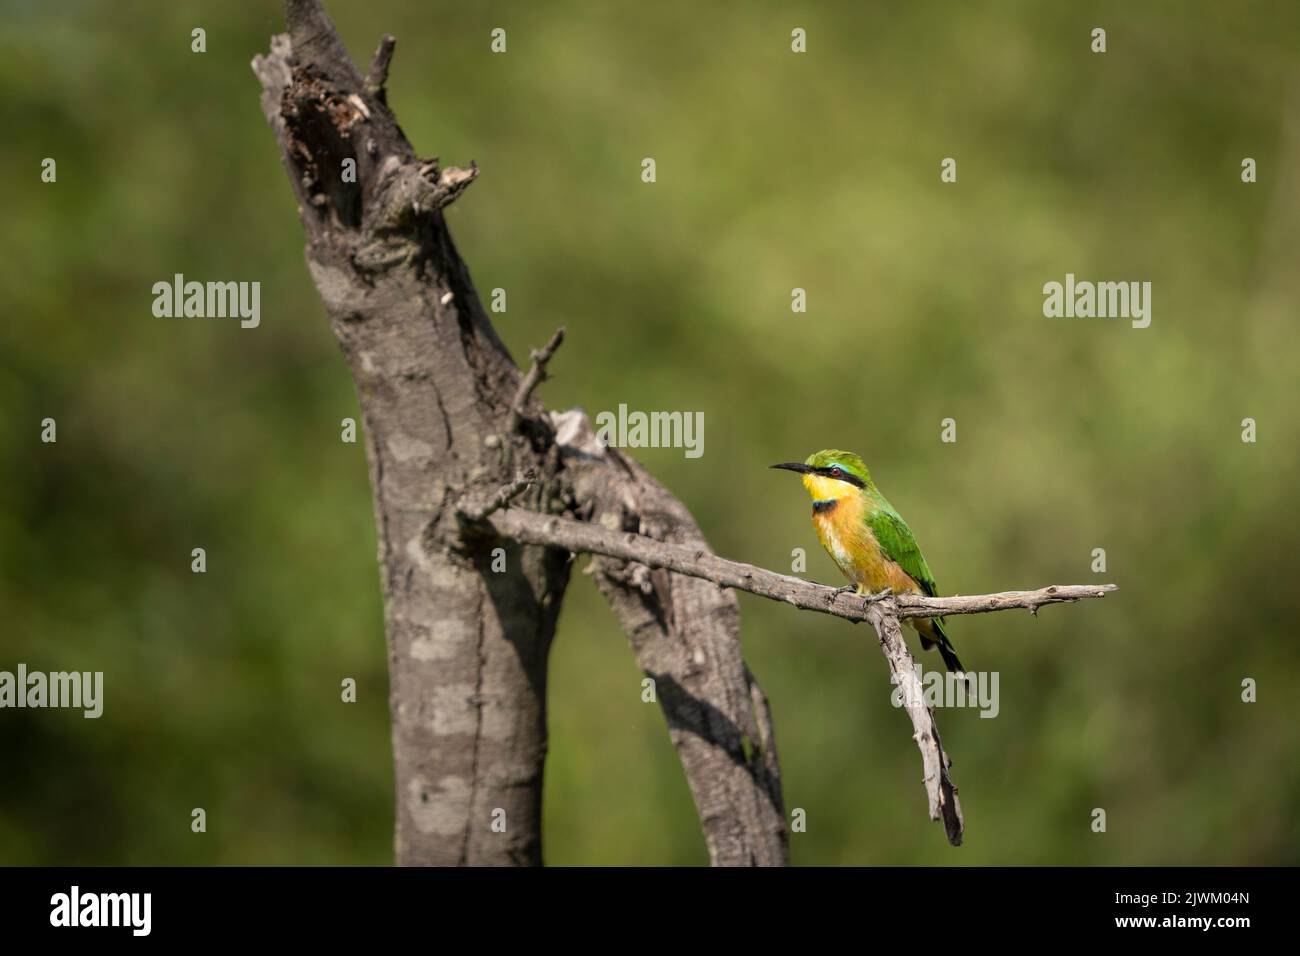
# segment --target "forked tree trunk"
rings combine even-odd
[[[465,518],[464,501],[488,499],[525,472],[535,479],[515,503],[677,543],[708,547],[687,509],[633,461],[596,441],[580,411],[551,417],[520,385],[522,376],[487,317],[440,212],[473,181],[476,172],[419,160],[386,105],[384,87],[394,42],[384,39],[365,78],[358,72],[317,0],[287,0],[288,32],[252,65],[263,87],[262,106],[280,145],[307,239],[307,263],[353,376],[364,420],[384,594],[396,784],[396,859],[399,864],[540,864],[541,797],[546,741],[547,658],[573,558],[567,548],[516,544]],[[594,560],[595,579],[626,629],[641,668],[652,677],[698,808],[710,858],[714,864],[784,864],[789,854],[774,739],[767,705],[741,659],[736,598],[708,581],[610,558]],[[505,549],[505,572],[493,571],[493,551]]]

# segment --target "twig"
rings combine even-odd
[[[521,382],[512,402],[508,430],[512,432],[518,427],[522,419],[523,411],[533,391],[540,382],[546,379],[546,366],[564,339],[566,329],[560,326],[543,348],[531,352],[532,365],[524,378]]]
[[[385,88],[396,41],[392,35],[384,35],[373,57],[365,83],[366,90],[372,95],[377,95]]]
[[[417,165],[411,164],[400,167],[383,183],[381,196],[376,200],[375,222],[381,230],[398,231],[408,227],[417,217],[440,209],[455,201],[478,176],[478,167],[473,161],[468,169],[453,166],[439,167],[436,159]]]
[[[1050,586],[1030,591],[1011,591],[969,596],[924,597],[917,595],[898,595],[893,598],[899,618],[932,617],[938,615],[986,613],[1017,608],[1028,609],[1035,617],[1040,606],[1056,603],[1073,603],[1082,599],[1103,597],[1106,593],[1116,590],[1115,584],[1096,585],[1068,585]]]
[[[537,480],[535,474],[530,471],[520,475],[511,483],[503,487],[486,499],[466,498],[457,508],[457,514],[471,521],[481,521],[506,507],[517,497]]]

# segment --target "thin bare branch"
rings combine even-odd
[[[530,354],[532,364],[527,374],[521,382],[512,402],[510,415],[509,430],[514,432],[522,419],[523,412],[533,391],[537,385],[546,379],[546,366],[564,339],[566,328],[560,327],[554,333],[545,346],[539,350],[533,350]]]
[[[926,788],[930,820],[942,820],[948,840],[954,846],[961,845],[964,832],[964,820],[956,788],[949,775],[950,760],[943,748],[932,708],[926,704],[917,664],[906,647],[898,618],[886,612],[881,603],[869,604],[868,617],[876,631],[883,652],[889,663],[893,677],[901,691],[901,700],[914,728],[913,738],[922,756],[924,784]]]
[[[1012,591],[970,596],[925,597],[917,595],[898,595],[893,598],[897,616],[904,619],[911,618],[984,613],[1012,609],[1027,609],[1035,616],[1039,607],[1056,603],[1073,603],[1083,599],[1100,598],[1118,588],[1113,584],[1095,585],[1056,585],[1028,591]]]
[[[890,614],[901,619],[975,613],[1021,608],[1033,611],[1046,604],[1075,602],[1082,599],[1102,597],[1116,589],[1116,585],[1058,585],[1030,591],[1011,591],[977,596],[927,597],[916,595],[861,595],[720,557],[707,550],[658,541],[636,533],[613,531],[586,522],[521,510],[496,515],[491,522],[499,534],[526,543],[565,547],[572,551],[601,554],[709,580],[722,587],[738,589],[807,610],[817,611],[852,621],[874,623],[872,608],[880,604]]]

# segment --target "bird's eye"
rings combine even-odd
[[[831,475],[837,479],[842,478],[846,475],[843,469],[838,466],[831,467]]]

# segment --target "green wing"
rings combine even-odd
[[[899,565],[908,575],[912,577],[928,596],[937,596],[937,588],[931,572],[908,525],[888,503],[882,499],[875,508],[869,507],[864,520],[874,535],[884,555]]]
[[[927,596],[937,596],[937,585],[909,527],[899,514],[883,498],[879,498],[875,506],[867,511],[864,520],[875,536],[884,555],[899,565],[922,589]],[[937,634],[938,643],[946,665],[950,671],[963,671],[964,667],[953,649],[947,635],[944,617],[929,618]],[[935,642],[918,628],[922,646],[929,649]]]

